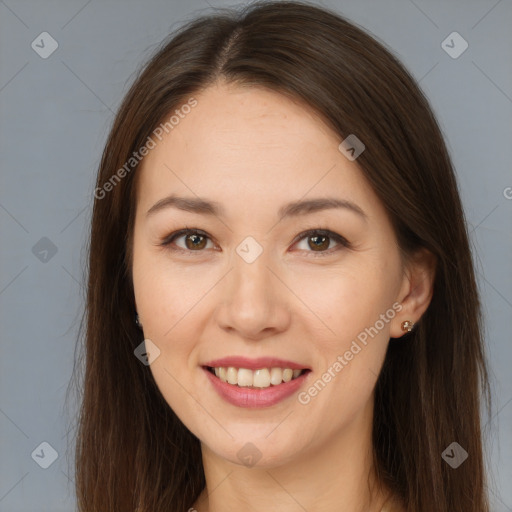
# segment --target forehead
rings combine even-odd
[[[179,193],[204,197],[213,197],[220,202],[230,201],[233,205],[236,197],[242,198],[241,202],[246,210],[248,197],[262,205],[267,201],[283,203],[282,198],[298,199],[309,193],[315,196],[337,193],[370,205],[377,200],[356,163],[348,160],[337,149],[342,139],[327,126],[313,109],[276,92],[260,88],[249,88],[223,84],[216,84],[195,95],[197,105],[180,115],[173,127],[144,159],[140,171],[138,198],[146,210],[157,200],[170,193]]]
[[[253,142],[246,139],[250,131],[259,131],[260,142],[275,142],[275,133],[286,127],[294,136],[306,139],[317,136],[320,132],[327,136],[335,137],[334,133],[325,125],[318,114],[309,105],[296,99],[292,99],[275,91],[260,87],[239,86],[222,82],[209,87],[196,96],[198,103],[197,107],[190,113],[188,127],[200,130],[204,128],[214,131],[230,131],[236,126],[236,133],[240,141]],[[215,125],[208,128],[201,122],[205,117],[196,115],[199,110],[215,118]]]
[[[282,160],[289,162],[294,156],[298,160],[305,152],[331,146],[337,147],[337,136],[326,126],[315,112],[303,103],[299,104],[283,95],[266,89],[242,87],[222,83],[209,87],[196,96],[197,105],[179,121],[165,141],[170,151],[177,146],[186,145],[190,152],[188,158],[203,158],[207,153],[207,158],[214,164],[216,157],[227,163],[232,159],[240,166],[240,159],[257,155],[260,165],[273,163],[277,168]]]

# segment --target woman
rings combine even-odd
[[[464,216],[450,159],[428,102],[404,67],[375,39],[333,12],[299,2],[256,3],[240,12],[224,11],[192,21],[163,46],[141,72],[120,107],[105,149],[98,175],[91,232],[87,310],[85,380],[76,458],[78,510],[218,512],[222,510],[478,512],[488,511],[479,416],[480,394],[488,390],[478,297]]]

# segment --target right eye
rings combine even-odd
[[[206,248],[208,241],[211,241],[210,237],[202,230],[186,228],[172,233],[164,238],[160,245],[164,246],[170,250],[176,251],[195,252],[202,252],[202,249]],[[182,245],[175,244],[175,240],[183,240],[184,244]],[[172,245],[176,245],[176,248]]]

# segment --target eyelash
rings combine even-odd
[[[347,248],[351,248],[351,244],[345,238],[338,234],[329,230],[317,228],[319,229],[310,229],[298,235],[292,243],[294,245],[302,240],[312,236],[318,235],[327,237],[333,240],[339,244],[337,247],[331,248],[324,251],[305,251],[313,254],[307,257],[321,257],[330,255],[339,250],[343,247]],[[171,244],[177,239],[185,235],[196,234],[207,238],[212,241],[207,233],[199,229],[190,228],[186,228],[172,233],[163,239],[159,245],[164,247],[169,250],[190,254],[204,252],[205,249],[196,251],[182,248],[180,247],[172,247]]]

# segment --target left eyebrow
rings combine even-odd
[[[366,214],[357,204],[345,199],[333,198],[314,198],[314,199],[292,202],[282,207],[279,211],[279,219],[281,220],[287,217],[294,216],[303,215],[328,209],[341,208],[351,211],[361,217],[365,221],[369,220]]]

